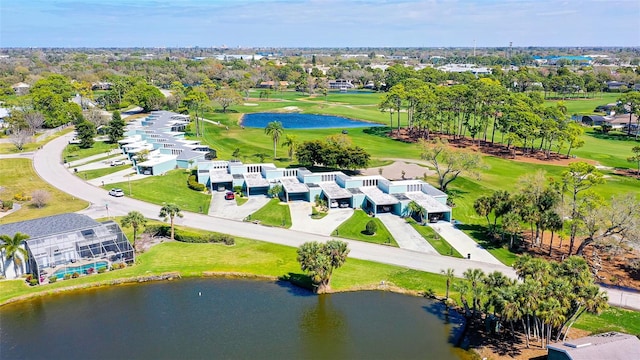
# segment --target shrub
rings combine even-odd
[[[31,200],[31,196],[28,195],[23,192],[20,192],[14,195],[14,200],[22,202],[25,201],[29,201]]]
[[[71,276],[73,278],[77,278],[81,275],[77,272],[74,272]]]
[[[9,200],[3,200],[2,203],[2,208],[5,209],[13,209],[13,201]]]
[[[58,280],[57,276],[52,276],[48,278],[49,282],[50,283],[54,283]]]
[[[153,237],[169,237],[170,235],[170,226],[168,225],[164,225],[160,224],[158,225],[150,225],[146,226],[144,233],[149,234]]]
[[[242,190],[242,186],[235,186],[234,185],[233,190],[236,194],[241,194]]]
[[[122,262],[117,262],[119,263],[114,263],[111,265],[111,269],[113,270],[122,269],[126,267],[127,266],[126,263]]]
[[[30,282],[30,280],[34,277],[30,274],[27,274],[25,278],[26,281],[29,282]]]
[[[198,191],[204,191],[205,189],[205,185],[198,183],[195,175],[190,175],[188,178],[187,183],[188,187],[193,190]]]
[[[67,273],[65,273],[63,277],[64,280],[68,280],[71,279],[71,274]]]
[[[105,272],[106,270],[106,268],[98,268],[97,273],[98,273],[100,274]]]
[[[377,225],[375,221],[373,220],[369,220],[371,221],[367,222],[365,230],[365,234],[369,235],[373,235],[376,233],[377,229]]]
[[[38,280],[34,278],[33,278],[29,280],[29,284],[32,286],[38,285]]]
[[[38,208],[41,208],[45,206],[51,197],[51,194],[47,191],[42,189],[38,189],[38,190],[33,191],[31,196],[33,200],[32,201],[34,205]]]

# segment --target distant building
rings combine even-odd
[[[30,87],[31,86],[27,84],[22,82],[20,82],[13,85],[12,84],[12,89],[13,89],[16,95],[20,96],[25,95],[29,92]]]
[[[258,88],[264,88],[271,89],[275,88],[276,82],[272,81],[262,81],[258,86]],[[281,88],[289,88],[287,87],[291,84],[287,81],[279,81],[278,83],[278,87]]]
[[[448,64],[438,67],[437,69],[445,72],[452,73],[459,73],[470,72],[475,75],[488,75],[492,72],[490,68],[485,67],[481,67],[474,64]]]
[[[335,80],[330,80],[328,81],[329,89],[340,90],[346,90],[355,88],[355,87],[351,81],[352,80],[341,79],[337,79]]]
[[[600,334],[548,345],[548,360],[625,360],[640,359],[640,341],[636,336],[632,335],[614,332]]]

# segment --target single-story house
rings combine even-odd
[[[29,91],[30,87],[31,86],[27,84],[22,82],[18,82],[18,83],[12,85],[12,89],[14,90],[15,94],[19,96],[24,95],[26,95]]]
[[[22,247],[28,252],[27,260],[18,255],[21,261],[7,259],[5,253],[0,254],[0,263],[2,272],[6,279],[15,279],[28,272],[40,283],[46,282],[52,276],[62,278],[65,274],[73,272],[83,273],[90,273],[100,267],[107,268],[113,263],[120,262],[130,263],[134,261],[135,256],[133,248],[117,223],[113,221],[98,222],[85,215],[70,213],[0,225],[0,234],[12,237],[17,233],[22,233],[29,236],[23,243]]]
[[[258,86],[258,88],[266,88],[271,89],[275,88],[276,84],[274,81],[262,81]],[[288,81],[279,81],[278,83],[278,87],[281,88],[288,88],[289,84],[290,85]]]
[[[335,80],[330,80],[328,81],[329,89],[334,89],[344,90],[356,88],[355,87],[351,80],[341,79],[337,79]]]
[[[547,360],[623,360],[640,359],[640,340],[636,336],[622,333],[612,332],[600,334],[562,342],[547,345],[548,353]]]

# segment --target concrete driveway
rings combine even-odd
[[[503,264],[466,234],[462,231],[454,227],[454,225],[446,221],[442,221],[437,223],[429,225],[437,232],[453,247],[466,258],[469,253],[472,260],[495,264]]]
[[[336,208],[330,209],[327,215],[321,219],[311,219],[312,207],[312,203],[304,201],[293,201],[289,203],[292,222],[292,226],[291,229],[321,235],[330,236],[337,227],[352,216],[354,210],[350,208]]]
[[[213,192],[208,215],[228,219],[241,221],[251,214],[258,210],[267,204],[270,200],[267,196],[257,195],[250,196],[247,202],[240,206],[238,206],[236,200],[225,200],[224,196],[226,192],[216,192]]]
[[[439,254],[415,229],[402,218],[393,214],[387,213],[385,214],[378,214],[377,216],[389,231],[396,241],[400,248],[434,254]]]

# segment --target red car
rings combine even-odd
[[[235,196],[234,192],[230,191],[228,191],[227,193],[226,191],[225,198],[227,200],[234,200]]]

